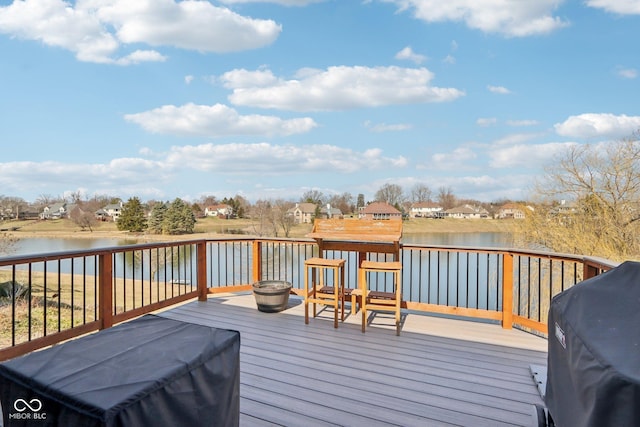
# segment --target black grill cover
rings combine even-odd
[[[545,402],[553,420],[559,427],[590,426],[596,427],[611,426],[640,426],[640,262],[625,262],[614,269],[578,284],[553,298],[549,312],[548,369]]]
[[[0,398],[5,426],[83,426],[219,426],[237,426],[239,422],[239,359],[240,337],[239,332],[186,323],[152,315],[148,315],[94,334],[20,357],[0,364]]]

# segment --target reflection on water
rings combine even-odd
[[[514,248],[513,238],[511,233],[490,232],[469,232],[465,233],[415,233],[402,235],[402,243],[409,244],[441,245],[478,247],[489,247]]]
[[[11,255],[27,255],[76,250],[83,250],[128,245],[139,243],[136,239],[92,238],[22,238],[14,246]],[[494,247],[509,248],[513,247],[512,235],[509,233],[485,232],[467,233],[415,233],[403,235],[402,242],[411,244],[442,245],[480,247]]]
[[[129,245],[139,243],[135,240],[129,239],[87,238],[22,238],[13,246],[12,251],[9,255],[30,255],[64,251],[85,250],[118,246]]]

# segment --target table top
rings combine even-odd
[[[342,219],[316,219],[311,233],[305,236],[321,241],[344,241],[397,244],[400,240],[402,235],[402,220]]]

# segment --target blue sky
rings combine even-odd
[[[362,192],[369,201],[382,184],[398,184],[408,193],[417,184],[451,189],[456,196],[484,201],[528,198],[534,181],[557,154],[572,144],[596,144],[627,137],[640,128],[640,2],[636,0],[364,0],[231,0],[209,1],[138,0],[48,0],[0,1],[0,194],[33,201],[42,196],[63,197],[72,193],[164,200],[180,197],[191,202],[209,194],[221,198],[239,194],[251,201],[282,198],[297,201],[306,190],[318,190],[326,195]]]

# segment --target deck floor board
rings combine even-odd
[[[360,315],[350,316],[334,330],[332,309],[323,310],[306,326],[304,322],[304,308],[299,299],[292,295],[288,308],[280,313],[265,313],[258,311],[252,294],[225,294],[210,297],[207,302],[191,302],[160,312],[163,316],[220,328],[239,330],[241,335],[240,362],[241,426],[283,425],[288,426],[328,425],[405,426],[527,426],[532,425],[532,405],[542,402],[529,368],[531,364],[546,365],[546,340],[518,330],[506,330],[494,324],[447,319],[405,312],[401,336],[396,336],[393,321],[377,314],[363,335],[360,330]]]

